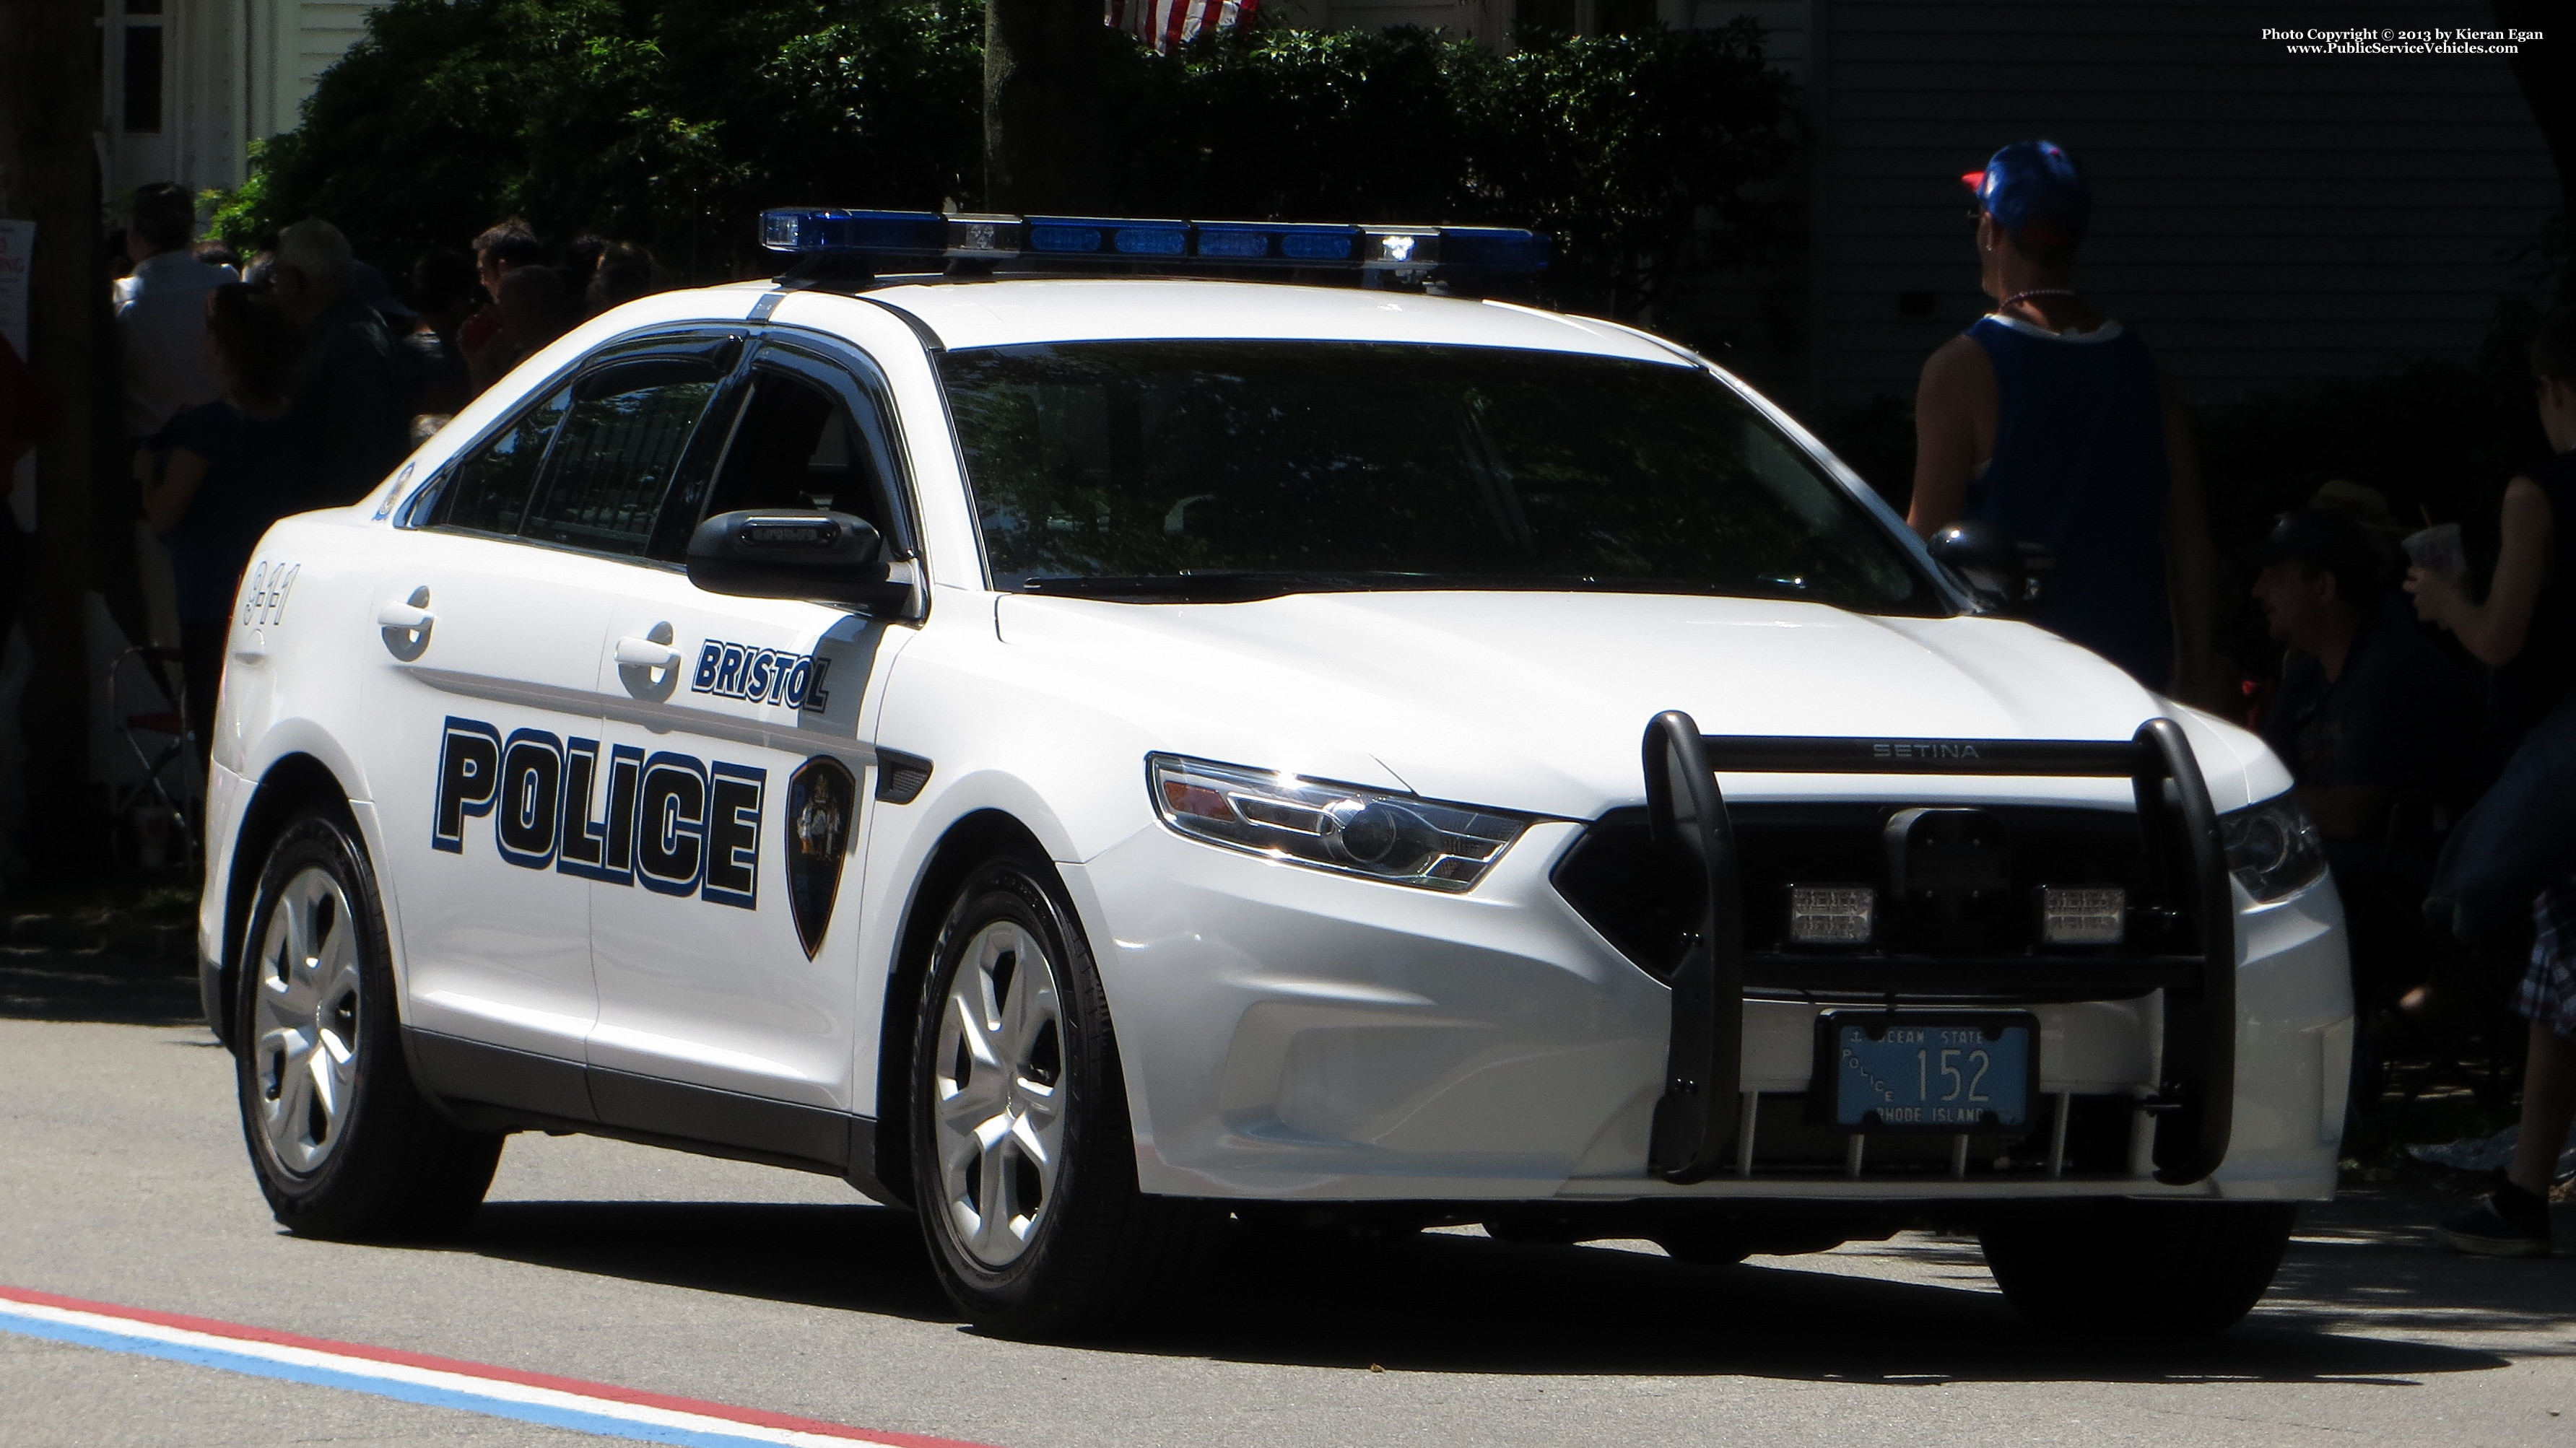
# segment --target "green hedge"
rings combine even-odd
[[[218,213],[217,224],[238,246],[310,214],[334,220],[363,255],[395,270],[432,247],[461,248],[490,221],[517,214],[558,242],[583,229],[645,243],[686,275],[726,276],[747,250],[752,216],[761,206],[835,200],[860,188],[884,206],[937,207],[979,165],[981,64],[980,19],[922,4],[862,5],[796,0],[397,0],[369,13],[366,35],[322,77],[295,130],[260,147],[253,177]]]
[[[814,202],[920,208],[979,200],[982,73],[980,7],[870,0],[397,0],[370,13],[366,37],[323,77],[296,130],[263,146],[254,178],[224,206],[219,224],[238,244],[310,213],[337,221],[364,255],[397,269],[425,248],[458,246],[489,220],[517,213],[557,240],[583,229],[644,242],[680,271],[704,279],[763,265],[751,248],[752,215],[765,206]],[[1552,299],[1633,316],[1685,268],[1765,261],[1795,244],[1783,191],[1798,144],[1792,82],[1764,61],[1759,29],[1744,21],[1726,28],[1546,42],[1507,57],[1434,31],[1318,32],[1256,27],[1163,59],[1111,33],[1102,45],[1110,154],[1098,210],[1126,214],[1437,221],[1541,226],[1561,238]]]

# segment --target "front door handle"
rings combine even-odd
[[[675,644],[676,633],[668,620],[657,622],[642,634],[618,637],[612,652],[621,683],[632,697],[647,702],[665,702],[674,694],[683,656]]]
[[[620,667],[651,669],[675,668],[681,660],[681,653],[668,642],[642,637],[629,636],[618,639],[613,656]]]
[[[428,587],[415,588],[406,600],[387,601],[380,608],[376,620],[385,647],[397,659],[406,662],[416,660],[426,651],[436,616],[427,608],[431,597]]]

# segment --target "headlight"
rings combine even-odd
[[[1156,810],[1167,825],[1185,836],[1322,869],[1447,892],[1468,891],[1528,825],[1523,818],[1269,772],[1161,754],[1147,756],[1149,783]]]
[[[2257,901],[2276,901],[2318,880],[2327,870],[2323,846],[2314,826],[2293,793],[2288,792],[2220,818],[2226,860],[2234,876]]]

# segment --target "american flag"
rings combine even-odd
[[[1255,14],[1259,0],[1105,0],[1104,24],[1129,31],[1162,54],[1191,41],[1205,29],[1226,29]]]

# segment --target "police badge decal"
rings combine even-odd
[[[855,815],[856,781],[851,771],[834,757],[817,755],[798,767],[789,777],[787,813],[789,832],[786,868],[791,914],[805,954],[813,959],[824,937],[835,903],[842,864]]]

